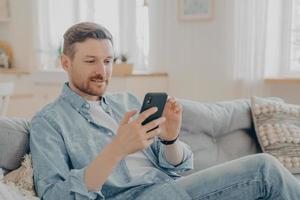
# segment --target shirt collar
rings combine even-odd
[[[72,90],[71,90],[69,86],[69,82],[66,82],[63,87],[60,97],[64,99],[70,103],[76,110],[80,109],[89,110],[90,108],[90,104],[82,97],[76,93]],[[108,106],[108,103],[105,96],[103,95],[99,103],[102,106]]]

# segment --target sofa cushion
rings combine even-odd
[[[26,119],[14,118],[0,117],[0,168],[3,168],[7,170],[13,170],[19,167],[21,163],[23,157],[29,150],[29,142],[28,144],[29,136],[28,134],[29,130],[29,123]]]
[[[194,154],[194,169],[185,174],[189,174],[215,165],[247,155],[261,152],[256,140],[256,138],[252,122],[250,108],[250,100],[237,100],[225,102],[211,103],[203,103],[187,100],[180,99],[179,101],[183,106],[183,113],[180,139],[190,145]]]
[[[251,99],[252,107],[252,113],[256,131],[259,143],[263,151],[267,153],[271,154],[279,160],[288,169],[293,173],[300,173],[300,105],[294,105],[263,98],[254,97]]]
[[[20,193],[28,199],[37,200],[36,193],[34,189],[33,171],[32,164],[31,154],[26,154],[23,161],[22,162],[20,167],[4,176],[3,181],[4,179],[4,183],[13,187]]]
[[[294,175],[299,182],[300,182],[300,174],[294,174]]]

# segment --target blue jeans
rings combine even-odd
[[[282,200],[300,200],[300,183],[282,164],[269,154],[262,153],[244,157],[194,173],[176,180],[176,184],[185,189],[192,198],[197,200],[208,199],[213,200],[217,199],[228,200],[252,200],[259,199]]]

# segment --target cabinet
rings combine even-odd
[[[18,72],[4,73],[0,71],[0,81],[11,81],[15,82],[15,91],[13,96],[11,97],[8,110],[6,115],[13,117],[23,117],[30,118],[40,109],[48,103],[54,100],[61,92],[62,86],[66,79],[64,72],[57,73],[37,72],[32,73],[19,71]],[[148,72],[136,72],[131,75],[125,76],[114,76],[110,82],[107,92],[122,92],[127,91],[133,93],[141,100],[143,99],[145,93],[150,92],[168,92],[168,76],[166,73]]]

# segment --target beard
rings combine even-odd
[[[109,83],[108,79],[106,79],[101,75],[95,75],[90,77],[84,81],[74,81],[73,84],[75,87],[83,93],[92,96],[101,96],[104,94]]]

